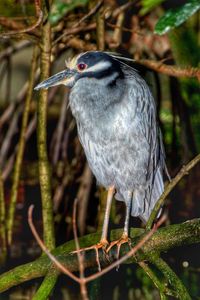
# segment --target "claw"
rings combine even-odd
[[[119,259],[120,253],[121,245],[125,243],[128,243],[130,248],[131,248],[131,241],[127,234],[125,233],[123,233],[120,239],[114,241],[110,243],[109,247],[106,250],[107,255],[108,253],[111,249],[112,247],[116,245],[117,247],[117,260]],[[119,267],[118,265],[117,269],[117,271]]]
[[[107,254],[106,249],[109,243],[108,242],[106,239],[102,239],[101,241],[100,239],[100,242],[94,245],[88,247],[82,248],[78,250],[73,251],[70,253],[76,253],[84,251],[86,251],[94,249],[96,253],[96,260],[98,268],[99,273],[101,271],[101,267],[99,258],[99,254],[98,250],[101,249],[102,249],[105,254],[107,259],[108,259],[108,255]]]

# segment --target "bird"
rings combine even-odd
[[[129,223],[130,215],[139,218],[146,223],[156,203],[164,190],[164,173],[166,168],[165,155],[162,138],[157,119],[156,105],[149,87],[146,82],[140,75],[135,68],[128,63],[129,59],[113,53],[98,51],[87,51],[77,55],[67,61],[65,69],[37,85],[36,90],[43,89],[62,84],[70,88],[69,105],[76,121],[79,139],[82,145],[89,165],[99,185],[103,186],[108,190],[105,214],[100,242],[94,246],[95,250],[102,248],[111,248],[114,244],[120,245],[129,241]],[[110,210],[113,197],[117,200],[124,202],[126,207],[126,212],[123,233],[120,239],[109,244],[108,239],[108,230]]]

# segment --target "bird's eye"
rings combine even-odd
[[[83,63],[79,63],[77,66],[78,70],[81,71],[85,70],[87,68],[87,64]]]

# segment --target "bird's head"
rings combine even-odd
[[[102,83],[110,84],[118,78],[123,78],[123,73],[119,61],[112,56],[107,53],[98,51],[91,51],[82,53],[67,61],[66,64],[66,69],[52,76],[46,80],[42,82],[35,87],[35,90],[43,89],[47,89],[50,87],[63,84],[64,85],[71,88],[82,78],[92,78],[101,80]]]

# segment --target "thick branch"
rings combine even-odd
[[[137,254],[130,262],[138,262],[145,259],[147,261],[152,259],[156,255],[163,251],[167,251],[172,248],[183,245],[188,245],[200,242],[200,219],[194,219],[181,224],[172,225],[159,229]],[[34,278],[45,276],[52,264],[52,263],[47,257],[43,255],[35,261],[15,268],[5,273],[0,276],[0,292],[7,290],[11,287]],[[70,254],[71,251],[75,249],[74,241],[70,241],[65,244],[55,249],[52,253],[72,272],[80,270],[79,268],[76,254]],[[100,234],[91,234],[80,238],[80,243],[81,247],[86,247],[97,242],[100,238]],[[84,264],[85,268],[96,267],[96,262],[95,254],[93,250],[86,252]],[[108,265],[116,259],[117,255],[117,250],[114,246],[109,253],[110,262],[106,260],[100,251],[100,262],[102,266]],[[136,244],[138,240],[145,231],[142,229],[131,229],[131,238],[132,246]],[[111,239],[113,240],[121,236],[121,230],[114,230],[111,234]],[[130,250],[129,245],[125,244],[121,246],[121,255],[125,254]]]

